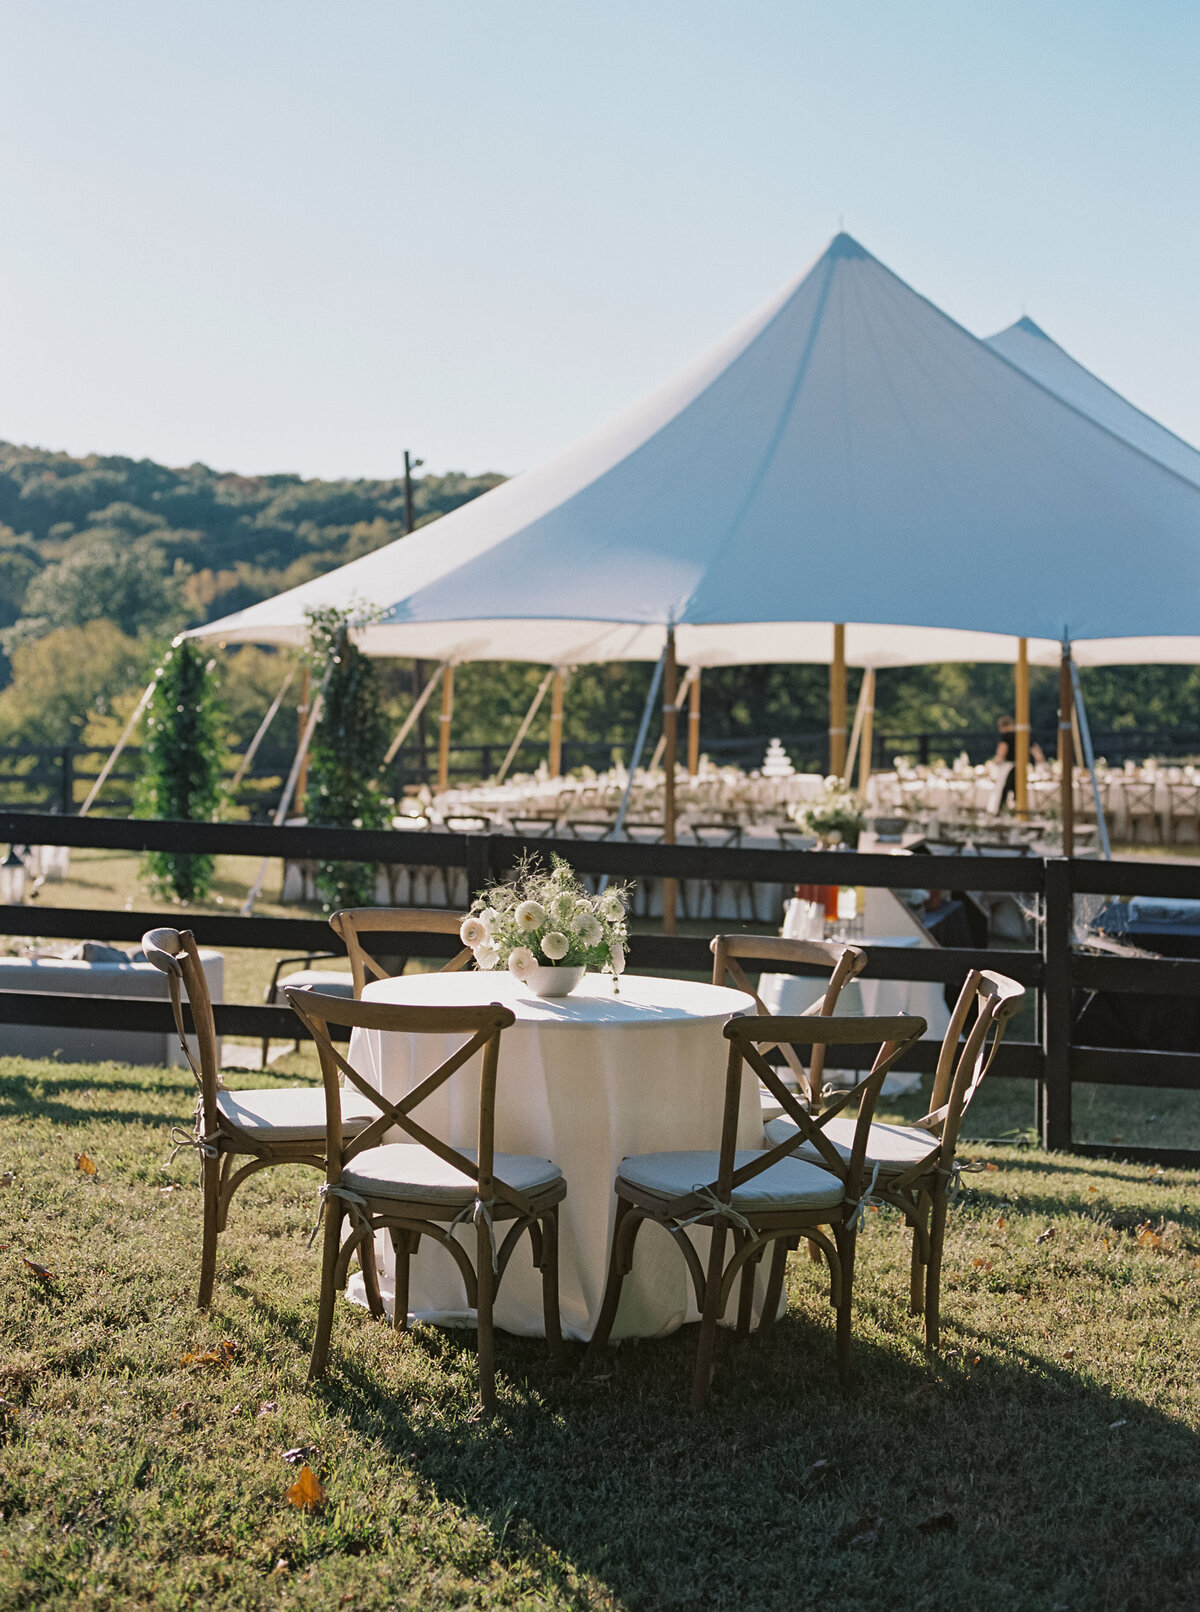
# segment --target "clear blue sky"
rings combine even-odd
[[[420,0],[6,0],[0,6],[0,437],[44,446],[330,476],[394,474],[407,445],[435,468],[521,470],[568,443],[695,357],[822,251],[840,223],[912,284],[981,336],[1028,312],[1073,354],[1177,432],[1200,442],[1200,6],[1183,0]]]

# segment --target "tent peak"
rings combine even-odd
[[[1048,341],[1052,339],[1036,322],[1027,316],[1023,316],[1009,328],[1022,331],[1028,334],[1036,336]]]
[[[840,231],[833,239],[830,244],[826,255],[832,257],[868,259],[871,255],[861,244],[846,232]]]

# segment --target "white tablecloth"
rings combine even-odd
[[[551,1158],[562,1169],[569,1190],[560,1210],[560,1296],[564,1335],[589,1340],[601,1306],[615,1206],[613,1183],[620,1161],[630,1153],[717,1148],[720,1139],[727,1047],[720,1028],[731,1015],[754,1010],[752,999],[740,992],[694,982],[625,975],[617,997],[610,976],[589,975],[570,998],[537,999],[506,973],[460,972],[404,976],[366,986],[366,999],[419,1005],[507,1004],[518,1019],[502,1036],[498,1077],[495,1143],[497,1150]],[[650,1224],[639,1233],[633,1270],[625,1283],[614,1336],[661,1336],[698,1317],[683,1257],[667,1233]],[[390,1098],[398,1099],[434,1069],[463,1038],[422,1037],[355,1030],[350,1048],[350,1063]],[[411,1269],[410,1304],[414,1318],[444,1323],[468,1320],[463,1284],[449,1253],[424,1238]],[[458,1147],[473,1147],[477,1133],[478,1064],[461,1071],[414,1112],[417,1121]],[[523,1238],[505,1273],[494,1312],[497,1326],[522,1336],[544,1335],[540,1275],[533,1269],[527,1238]],[[738,1146],[746,1149],[764,1146],[756,1083],[747,1077],[743,1087]],[[380,1233],[376,1242],[382,1289],[390,1310],[395,1266],[389,1237]],[[354,1278],[349,1296],[362,1303],[361,1277]],[[709,1233],[695,1233],[704,1258]]]

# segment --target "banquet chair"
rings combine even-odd
[[[201,1158],[202,1238],[198,1307],[205,1310],[212,1300],[218,1236],[226,1227],[230,1202],[241,1183],[260,1170],[275,1164],[300,1163],[325,1168],[325,1106],[322,1091],[305,1087],[228,1091],[221,1081],[212,1003],[192,932],[160,927],[143,935],[144,958],[167,976],[171,1005],[180,1042],[199,1089],[192,1134],[171,1130],[176,1146],[194,1148]],[[348,1134],[357,1134],[369,1124],[375,1110],[355,1094],[349,1094],[342,1121]],[[368,1253],[363,1262],[364,1283],[372,1312],[383,1314],[372,1256]],[[199,1057],[194,1057],[186,1037],[181,993],[188,995]]]
[[[897,1208],[913,1232],[910,1285],[910,1312],[924,1317],[926,1344],[931,1351],[939,1346],[940,1310],[940,1279],[947,1213],[952,1185],[958,1180],[955,1153],[962,1118],[992,1062],[1007,1025],[1025,995],[1024,988],[1002,974],[972,970],[963,984],[939,1053],[928,1113],[913,1125],[871,1124],[867,1133],[864,1166],[872,1175],[871,1191],[877,1205]],[[766,1141],[774,1147],[792,1141],[796,1157],[814,1162],[824,1157],[785,1115],[765,1124]],[[851,1121],[835,1118],[823,1124],[825,1137],[847,1159],[860,1139]],[[967,1032],[973,1008],[976,1018]]]
[[[702,1320],[691,1396],[694,1410],[703,1407],[713,1374],[716,1330],[740,1274],[736,1335],[743,1338],[750,1330],[756,1269],[768,1247],[773,1253],[759,1328],[773,1324],[780,1305],[787,1251],[806,1239],[819,1245],[829,1262],[831,1302],[835,1308],[838,1373],[844,1387],[849,1380],[853,1272],[857,1225],[868,1199],[863,1190],[863,1166],[872,1115],[885,1075],[926,1029],[926,1020],[915,1016],[872,1018],[734,1016],[723,1026],[729,1049],[719,1150],[640,1154],[623,1159],[615,1181],[617,1207],[604,1300],[588,1354],[594,1358],[606,1347],[617,1314],[624,1277],[631,1270],[636,1238],[645,1221],[656,1223],[673,1237],[685,1260]],[[763,1044],[879,1046],[870,1073],[820,1117],[810,1116],[758,1049]],[[797,1158],[789,1142],[761,1149],[738,1149],[741,1082],[748,1072],[767,1085],[797,1129],[815,1147],[820,1164]],[[858,1109],[848,1156],[825,1136],[823,1127],[857,1099]],[[711,1225],[707,1270],[688,1236],[689,1227]]]
[[[823,996],[799,1017],[832,1017],[843,987],[864,971],[867,955],[859,948],[841,943],[748,934],[718,934],[709,944],[714,958],[712,984],[722,986],[731,980],[735,988],[753,997],[760,1015],[769,1013],[742,966],[743,961],[753,963],[762,971],[777,963],[811,965],[830,971]],[[790,1070],[795,1089],[811,1109],[820,1105],[824,1064],[824,1043],[814,1043],[807,1070],[793,1046],[783,1041],[778,1048]],[[779,1109],[768,1093],[762,1093],[764,1120],[778,1115]]]
[[[288,993],[290,1004],[317,1044],[324,1085],[327,1141],[326,1182],[320,1193],[325,1218],[319,1316],[310,1360],[309,1383],[325,1372],[337,1293],[346,1287],[349,1262],[357,1248],[370,1246],[377,1231],[388,1230],[397,1259],[393,1323],[398,1332],[408,1328],[409,1263],[423,1236],[442,1245],[454,1259],[463,1278],[467,1306],[477,1314],[480,1396],[485,1413],[495,1408],[492,1305],[511,1256],[524,1233],[529,1232],[534,1265],[541,1271],[546,1342],[552,1357],[562,1351],[558,1290],[558,1208],[568,1188],[559,1168],[547,1159],[494,1151],[495,1096],[501,1032],[516,1021],[512,1010],[500,1005],[443,1008],[351,1001],[297,989]],[[460,1047],[397,1103],[392,1103],[342,1056],[330,1038],[329,1025],[413,1036],[462,1037]],[[482,1051],[477,1110],[477,1147],[462,1152],[415,1121],[413,1111]],[[367,1127],[348,1133],[342,1118],[349,1094],[374,1104],[375,1117]],[[475,1259],[452,1233],[464,1222],[475,1229]],[[403,1143],[382,1140],[394,1127],[406,1135]],[[509,1229],[500,1242],[497,1231],[507,1223]]]
[[[731,898],[734,907],[733,918],[741,917],[742,895],[750,895],[747,881],[731,881],[719,876],[684,880],[681,889],[685,917],[689,919],[718,918],[727,915],[720,912],[722,891]],[[736,819],[731,822],[724,820],[692,821],[685,829],[696,845],[716,849],[738,849],[742,839],[742,825]]]
[[[1161,843],[1163,838],[1161,821],[1156,804],[1157,783],[1153,778],[1140,780],[1123,778],[1124,807],[1129,841],[1134,844],[1138,841],[1138,824],[1145,823],[1149,827],[1151,839],[1154,843]]]
[[[1168,807],[1167,812],[1168,838],[1171,843],[1180,843],[1178,830],[1181,825],[1192,824],[1195,840],[1200,842],[1200,783],[1189,780],[1180,781],[1172,779],[1166,785]]]
[[[338,910],[329,917],[330,926],[345,945],[351,966],[354,998],[360,999],[369,974],[373,979],[384,980],[392,977],[363,945],[360,936],[364,934],[401,934],[458,935],[463,920],[460,914],[434,909],[408,908],[355,908]],[[440,971],[447,972],[464,968],[472,959],[472,949],[465,947],[443,964]],[[296,986],[309,986],[310,982],[295,980]],[[314,981],[312,985],[322,990],[327,988]]]

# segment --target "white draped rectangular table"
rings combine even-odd
[[[613,1181],[622,1158],[636,1153],[717,1148],[720,1139],[727,1049],[721,1027],[732,1015],[755,1010],[752,999],[741,992],[689,981],[624,975],[617,996],[610,976],[589,975],[569,998],[541,1000],[507,973],[466,971],[402,976],[366,986],[365,999],[426,1006],[506,1004],[518,1021],[502,1035],[497,1088],[495,1143],[497,1150],[550,1158],[561,1168],[569,1190],[560,1211],[560,1292],[564,1336],[587,1341],[597,1320],[603,1293],[614,1211]],[[625,1283],[614,1336],[660,1336],[698,1317],[683,1257],[667,1233],[649,1227],[637,1241],[633,1271]],[[359,1030],[354,1030],[349,1061],[390,1099],[400,1099],[450,1054],[461,1039]],[[410,1302],[413,1319],[452,1324],[473,1319],[456,1265],[447,1251],[424,1238],[411,1267]],[[474,1147],[477,1129],[478,1061],[456,1074],[413,1113],[419,1122],[457,1147]],[[528,1240],[523,1238],[504,1275],[495,1310],[496,1325],[516,1335],[543,1336],[541,1278],[532,1266]],[[756,1081],[744,1079],[738,1147],[759,1149],[765,1144]],[[375,1240],[382,1292],[391,1309],[395,1258],[384,1233]],[[353,1278],[349,1297],[363,1303],[361,1277]]]

